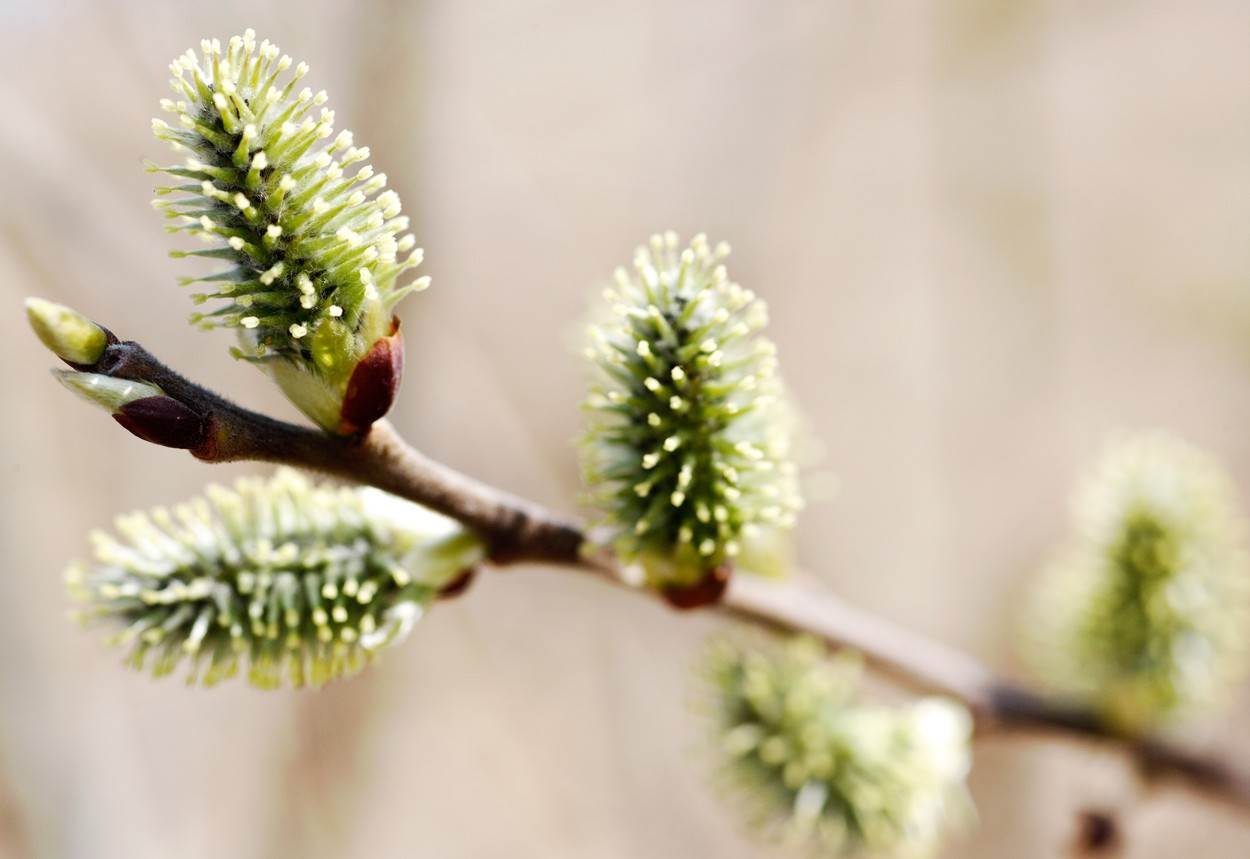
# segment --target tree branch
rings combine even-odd
[[[335,436],[317,429],[283,422],[243,408],[194,383],[167,367],[136,342],[111,343],[98,363],[89,368],[93,372],[153,384],[198,414],[203,422],[202,440],[190,449],[192,454],[206,462],[253,460],[289,464],[375,487],[409,499],[461,522],[486,538],[495,563],[530,561],[564,564],[581,564],[582,531],[575,523],[564,521],[528,501],[507,495],[429,459],[405,443],[386,422],[378,422],[363,438]]]
[[[152,384],[196,413],[203,425],[190,452],[206,463],[251,459],[297,466],[388,491],[460,521],[486,539],[494,564],[533,562],[571,567],[636,593],[650,594],[632,583],[605,550],[595,548],[579,524],[454,471],[411,448],[386,422],[378,422],[364,437],[342,437],[277,420],[243,408],[177,374],[136,343],[112,341],[97,364],[79,369]],[[1113,732],[1093,711],[1051,700],[1037,692],[1000,677],[974,658],[842,602],[826,590],[794,582],[781,584],[743,575],[734,577],[718,609],[728,615],[774,631],[811,634],[834,646],[858,650],[872,667],[912,690],[945,695],[963,702],[973,712],[979,734],[996,730],[1039,731],[1121,746],[1148,778],[1172,778],[1250,813],[1250,777],[1221,758],[1204,756],[1163,739],[1126,737]]]

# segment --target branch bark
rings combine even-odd
[[[431,460],[405,443],[387,422],[377,422],[365,436],[336,436],[317,429],[284,422],[246,409],[194,383],[167,367],[138,343],[131,341],[110,344],[91,372],[153,384],[200,415],[204,425],[203,441],[190,449],[193,455],[206,462],[253,460],[293,465],[355,482],[370,485],[417,502],[467,525],[486,539],[496,563],[531,561],[569,565],[581,563],[580,551],[584,538],[580,528],[525,500],[510,496]]]
[[[277,420],[241,407],[177,374],[136,343],[112,341],[97,364],[79,369],[153,384],[194,411],[203,422],[204,434],[190,452],[205,462],[255,460],[292,465],[389,491],[462,522],[485,538],[495,565],[529,562],[568,567],[640,594],[656,595],[634,585],[606,551],[596,547],[577,523],[452,470],[414,450],[384,421],[361,437],[342,437]],[[1114,732],[1091,710],[1054,701],[1038,692],[1001,677],[973,657],[846,604],[825,589],[802,583],[776,583],[744,575],[735,576],[716,611],[776,632],[813,634],[833,646],[857,649],[873,668],[913,691],[946,695],[962,702],[973,712],[979,734],[991,731],[1040,731],[1082,740],[1113,744],[1125,750],[1147,778],[1175,780],[1250,813],[1250,776],[1220,757],[1206,756],[1161,738],[1127,737]]]

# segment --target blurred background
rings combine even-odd
[[[0,857],[747,857],[761,854],[709,787],[686,669],[716,619],[682,617],[568,574],[515,570],[487,575],[465,599],[442,606],[373,671],[320,693],[257,693],[239,682],[207,693],[122,670],[118,656],[66,623],[61,570],[86,548],[85,532],[124,510],[175,501],[258,466],[210,467],[135,440],[57,387],[17,308],[29,293],[67,303],[145,344],[175,367],[253,407],[293,415],[260,373],[227,357],[227,335],[192,332],[150,189],[141,159],[171,157],[149,132],[172,57],[209,35],[224,39],[248,26],[312,66],[310,86],[329,90],[340,128],[352,128],[406,202],[435,287],[403,305],[410,365],[395,423],[425,451],[477,476],[570,512],[576,510],[580,367],[571,350],[590,298],[649,232],[669,228],[733,242],[732,273],[769,300],[786,375],[823,447],[828,490],[810,507],[797,534],[802,563],[849,600],[1013,671],[1017,615],[1036,569],[1063,532],[1071,480],[1112,430],[1163,426],[1216,453],[1250,491],[1250,5],[1238,0],[1194,3],[958,0],[946,2],[475,2],[0,2],[0,286],[4,299],[0,360],[8,369],[0,458]],[[981,819],[946,856],[1066,857],[1081,808],[1120,810],[1128,857],[1245,857],[1250,821],[1170,787],[1142,791],[1116,755],[1050,741],[993,738],[979,743],[971,785]],[[1249,695],[1186,733],[1250,767]]]

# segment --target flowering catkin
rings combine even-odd
[[[1134,732],[1165,723],[1196,707],[1216,701],[1244,672],[1250,605],[1250,570],[1244,544],[1244,526],[1231,482],[1216,462],[1190,445],[1161,434],[1146,434],[1122,440],[1110,448],[1079,489],[1074,506],[1073,531],[1067,544],[1043,574],[1029,623],[1025,623],[1026,655],[1039,675],[1057,690],[1095,707],[1118,729]]]
[[[186,662],[188,683],[214,684],[233,675],[246,663],[248,680],[260,687],[319,685],[360,670],[381,649],[401,641],[442,587],[482,558],[481,542],[449,519],[376,490],[321,487],[291,469],[281,469],[272,479],[240,479],[232,490],[212,485],[203,498],[173,507],[118,517],[116,536],[100,531],[92,533],[94,563],[74,563],[67,573],[71,594],[83,603],[80,617],[121,627],[109,641],[129,647],[128,664],[164,676]]]
[[[617,269],[614,286],[605,291],[605,322],[591,326],[588,352],[596,374],[586,405],[589,418],[583,446],[583,471],[593,497],[616,536],[617,551],[644,564],[653,585],[692,585],[710,569],[734,560],[742,551],[744,541],[763,528],[789,529],[800,504],[793,465],[789,460],[790,422],[785,411],[774,346],[759,333],[768,320],[764,304],[752,292],[731,281],[722,262],[730,251],[724,243],[712,248],[701,234],[684,250],[678,250],[677,237],[669,232],[637,250],[632,271]]]
[[[175,178],[176,184],[159,187],[154,205],[173,221],[170,231],[191,233],[212,247],[202,250],[174,252],[174,256],[200,256],[225,261],[225,269],[184,283],[203,282],[208,288],[194,295],[196,303],[218,302],[214,309],[192,316],[202,326],[235,328],[241,337],[240,356],[263,362],[294,402],[323,427],[337,430],[344,391],[356,364],[392,330],[391,308],[407,293],[428,286],[428,277],[400,286],[399,277],[422,261],[396,193],[386,188],[386,176],[366,164],[369,148],[356,146],[349,130],[333,136],[334,113],[324,108],[326,94],[298,85],[308,70],[267,41],[256,44],[250,30],[229,40],[224,50],[217,40],[204,40],[200,57],[189,51],[172,62],[174,99],[163,99],[162,106],[176,121],[153,120],[154,134],[188,155],[183,164],[157,168]]]
[[[971,719],[965,708],[944,698],[928,698],[897,707],[865,705],[854,700],[861,664],[853,654],[826,657],[823,645],[811,639],[739,641],[721,637],[710,646],[702,672],[708,683],[715,747],[725,785],[747,817],[764,836],[822,855],[927,855],[936,850],[945,834],[971,809],[963,782],[970,766]]]

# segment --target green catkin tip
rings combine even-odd
[[[701,668],[707,694],[706,707],[713,726],[713,749],[724,788],[756,831],[766,838],[821,856],[897,855],[926,857],[936,851],[946,835],[972,812],[964,781],[970,767],[971,716],[963,706],[944,698],[928,698],[898,706],[876,706],[856,702],[856,688],[861,670],[859,659],[850,653],[829,657],[820,643],[803,637],[786,642],[760,638],[748,641],[722,637],[710,644]]]
[[[93,365],[101,358],[108,344],[107,334],[101,327],[71,308],[39,298],[26,298],[25,305],[29,324],[44,345],[61,359],[72,364]]]
[[[226,266],[218,274],[198,279],[204,287],[192,300],[215,303],[215,311],[195,316],[201,326],[236,330],[245,356],[262,362],[292,401],[321,426],[336,432],[346,387],[355,366],[391,328],[392,308],[406,294],[428,286],[428,277],[401,284],[403,276],[423,260],[395,192],[386,188],[386,176],[367,164],[369,148],[356,145],[350,131],[333,132],[334,112],[325,108],[326,94],[300,85],[308,69],[249,31],[226,42],[204,40],[199,56],[190,50],[171,63],[173,98],[160,102],[171,120],[153,120],[153,133],[184,156],[181,163],[153,168],[172,176],[169,186],[158,187],[153,206],[169,220],[172,232],[184,232],[204,242],[204,249],[173,254],[214,258]],[[320,347],[333,343],[334,355],[315,354],[311,341],[312,331],[321,330]]]
[[[730,250],[723,243],[713,248],[701,234],[683,251],[669,232],[637,250],[632,271],[617,269],[614,284],[605,291],[603,320],[591,326],[587,351],[595,375],[585,404],[589,422],[583,441],[583,473],[594,503],[601,511],[622,556],[642,563],[653,586],[689,586],[699,581],[709,570],[739,561],[764,534],[789,529],[801,504],[790,449],[791,427],[773,345],[760,333],[767,320],[766,306],[754,293],[729,280],[723,262]]]
[[[1220,701],[1245,673],[1250,615],[1250,569],[1245,548],[1245,527],[1231,480],[1217,463],[1194,447],[1163,434],[1151,433],[1122,439],[1110,447],[1077,490],[1070,538],[1040,578],[1031,613],[1025,624],[1025,656],[1041,679],[1061,693],[1097,709],[1114,728],[1132,734],[1169,724],[1181,716]]]
[[[270,479],[241,478],[232,489],[211,486],[204,497],[175,507],[118,517],[116,535],[98,531],[92,535],[94,562],[72,564],[66,576],[70,592],[83,605],[77,616],[115,629],[109,642],[128,648],[125,663],[163,677],[185,664],[187,682],[211,685],[242,672],[258,687],[319,685],[361,670],[383,649],[401,641],[444,586],[485,557],[480,541],[453,521],[376,490],[321,487],[291,469],[281,469]]]
[[[158,387],[144,383],[95,373],[66,370],[53,370],[53,375],[69,390],[83,399],[104,409],[114,415],[125,406],[142,399],[163,396],[163,391]]]

